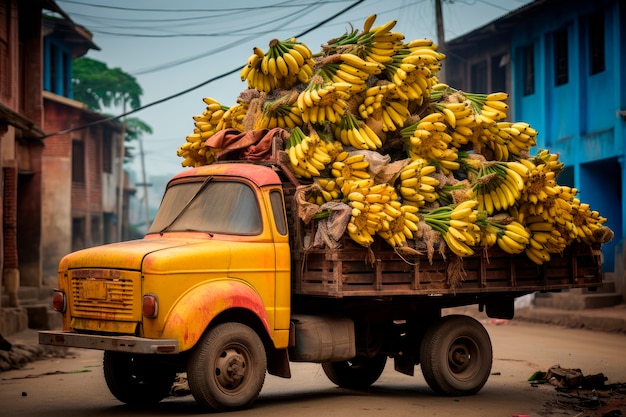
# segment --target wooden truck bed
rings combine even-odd
[[[292,252],[292,286],[295,294],[336,298],[360,296],[377,297],[404,295],[422,295],[429,296],[463,294],[508,293],[519,295],[536,291],[553,291],[575,288],[596,288],[602,286],[602,265],[601,248],[580,244],[571,246],[562,254],[554,254],[550,262],[540,265],[535,264],[523,254],[511,256],[496,246],[484,251],[477,249],[474,256],[461,259],[448,250],[442,255],[436,251],[430,262],[424,243],[419,240],[409,240],[419,255],[400,255],[381,239],[376,239],[370,252],[347,237],[343,238],[341,247],[337,249],[314,249],[305,243],[305,236],[312,238],[316,228],[315,220],[305,225],[298,217],[294,198],[298,184],[292,176],[283,186],[291,236]],[[373,263],[366,260],[372,252],[374,256]]]
[[[411,256],[399,255],[389,248],[382,247],[386,244],[378,239],[372,249],[376,260],[372,263],[366,262],[367,250],[345,239],[343,247],[335,250],[323,249],[311,249],[297,253],[295,261],[296,266],[294,287],[296,294],[332,297],[412,295],[434,295],[497,292],[530,292],[601,286],[602,279],[600,250],[584,245],[571,246],[561,255],[554,255],[549,263],[537,265],[523,255],[511,255],[496,247],[462,259],[447,250],[445,259],[441,254],[435,253],[431,263],[423,248],[423,255]]]

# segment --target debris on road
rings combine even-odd
[[[542,371],[535,372],[528,380],[534,388],[541,384],[549,384],[556,387],[557,393],[556,400],[545,403],[543,415],[550,416],[571,415],[570,412],[576,412],[575,416],[596,417],[614,417],[626,415],[626,383],[604,384],[609,379],[602,373],[591,375],[584,375],[580,369],[563,368],[559,365],[555,365],[546,372]]]

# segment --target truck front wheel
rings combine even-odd
[[[103,359],[103,370],[106,383],[111,393],[120,401],[129,405],[150,405],[155,404],[170,395],[171,388],[175,379],[176,373],[173,367],[161,364],[152,355],[140,355],[123,352],[105,351]]]
[[[248,326],[238,323],[223,323],[209,330],[200,341],[189,357],[187,373],[190,391],[198,404],[214,411],[226,411],[249,407],[258,396],[264,383],[267,361],[264,346],[258,335]]]
[[[421,368],[423,375],[430,388],[439,394],[456,396],[474,394],[482,388],[490,375],[492,363],[492,347],[488,333],[478,321],[468,316],[456,315],[450,315],[442,318],[429,327],[422,341],[420,357]]]
[[[322,363],[323,370],[331,382],[343,388],[356,389],[361,389],[369,387],[379,378],[383,371],[386,363],[387,356],[379,355],[372,358],[362,357],[357,357],[348,361],[328,362]]]

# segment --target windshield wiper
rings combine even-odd
[[[162,236],[167,229],[169,229],[182,215],[203,191],[211,180],[213,179],[213,176],[208,176],[203,182],[199,188],[185,205],[175,217],[164,227],[160,230],[159,234]]]

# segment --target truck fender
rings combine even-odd
[[[244,283],[230,280],[221,280],[203,284],[193,288],[181,297],[175,305],[166,320],[162,337],[168,339],[176,339],[179,343],[179,351],[185,351],[193,347],[203,334],[205,330],[212,320],[221,313],[231,308],[241,308],[251,311],[263,324],[268,335],[271,333],[264,304],[257,292]]]

